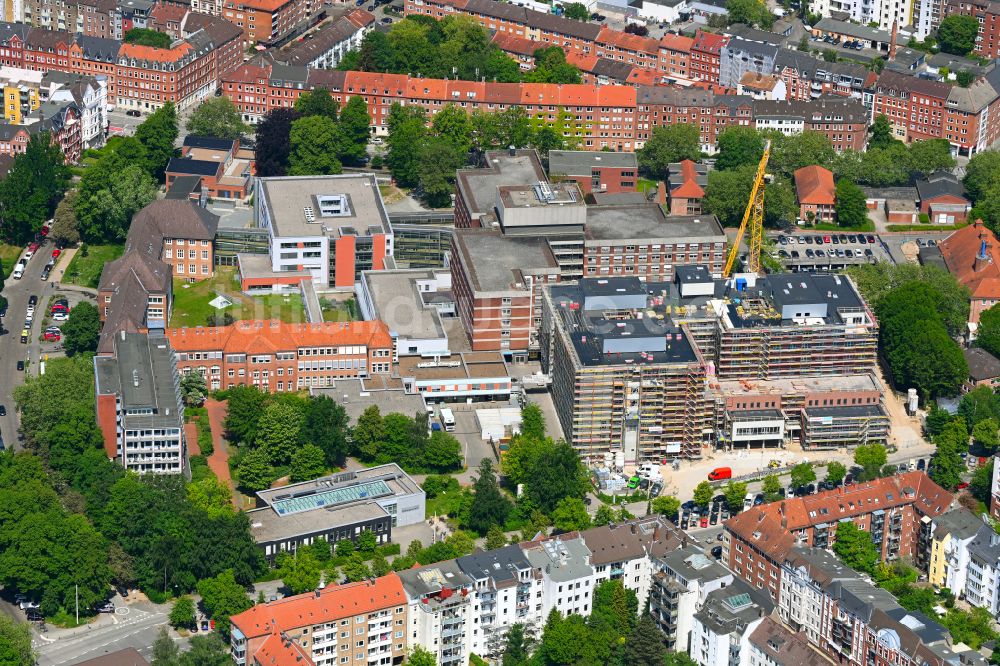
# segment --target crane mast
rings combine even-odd
[[[757,169],[746,210],[728,256],[723,273],[723,278],[729,278],[743,238],[749,226],[749,232],[747,261],[743,272],[756,275],[760,273],[760,260],[763,237],[764,197],[764,186],[767,175],[766,170],[772,142],[768,140]]]

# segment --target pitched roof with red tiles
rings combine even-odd
[[[934,517],[948,510],[954,498],[952,494],[939,486],[923,472],[915,471],[844,487],[804,497],[788,499],[751,508],[725,522],[725,529],[747,542],[752,543],[774,560],[781,562],[795,543],[793,532],[824,523],[835,523],[845,518],[852,518],[876,511],[912,504],[923,515]]]
[[[311,656],[297,643],[275,632],[264,642],[252,656],[254,665],[263,666],[302,666],[312,663]]]
[[[676,35],[667,33],[659,40],[659,46],[663,49],[679,52],[689,53],[694,42],[693,38],[688,37],[681,35]]]
[[[566,61],[579,69],[583,72],[588,72],[593,73],[596,66],[600,59],[597,55],[583,54],[573,51],[566,53]]]
[[[185,41],[165,49],[133,44],[123,43],[120,52],[120,57],[148,62],[174,62],[181,59],[192,50],[192,45]]]
[[[612,29],[608,27],[604,27],[598,35],[596,42],[600,44],[612,45],[619,49],[627,50],[639,53],[645,53],[658,56],[659,50],[659,42],[655,39],[632,34]]]
[[[301,324],[290,324],[276,320],[264,321],[246,321],[237,321],[230,326],[177,328],[166,329],[166,334],[175,350],[183,352],[194,351],[215,351],[253,353],[270,353],[295,350],[300,347],[354,345],[366,345],[371,348],[384,348],[393,346],[386,323],[377,320],[360,322],[332,322]]]
[[[376,21],[375,15],[360,7],[352,10],[346,14],[345,18],[357,27],[365,27],[372,24]]]
[[[722,48],[728,43],[728,38],[724,36],[713,33],[705,32],[699,30],[696,34],[692,44],[691,49],[706,53],[720,55]]]
[[[961,283],[970,289],[973,298],[1000,298],[1000,245],[994,233],[984,225],[980,219],[973,224],[956,231],[938,244],[948,270]],[[985,256],[979,256],[985,242]]]
[[[801,204],[830,205],[835,205],[835,187],[832,173],[827,169],[817,165],[811,165],[794,171],[794,177],[798,199]]]
[[[705,191],[697,182],[697,172],[696,165],[691,159],[685,159],[680,162],[680,184],[670,192],[671,196],[680,198],[697,199],[704,197]]]
[[[543,48],[546,44],[505,32],[497,32],[493,35],[492,42],[495,44],[503,51],[509,53],[515,53],[522,56],[532,57],[536,49]],[[569,54],[567,54],[567,60],[569,60]]]
[[[236,627],[248,638],[258,637],[278,632],[287,632],[303,627],[326,623],[387,608],[406,604],[407,600],[400,578],[394,573],[374,579],[338,585],[329,585],[321,590],[293,596],[264,604],[259,604],[231,618],[232,625]]]

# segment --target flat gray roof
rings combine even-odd
[[[593,573],[593,568],[588,564],[591,553],[580,537],[566,539],[557,536],[543,541],[521,544],[525,556],[533,567],[538,570],[545,570],[547,575],[555,582],[566,582],[580,579]]]
[[[368,285],[375,310],[375,317],[385,322],[393,337],[401,336],[415,338],[447,338],[439,313],[435,307],[425,304],[424,296],[432,296],[438,292],[423,294],[417,290],[415,279],[433,279],[435,273],[443,269],[406,269],[387,271],[363,271],[361,279]]]
[[[180,410],[174,382],[174,366],[169,342],[162,332],[145,333],[122,333],[114,337],[114,357],[103,356],[94,358],[97,395],[120,395],[124,409],[151,409],[152,415],[126,415],[126,427],[144,428],[181,427]]]
[[[711,214],[692,216],[666,216],[660,206],[655,203],[604,206],[590,206],[587,210],[587,240],[592,244],[605,240],[634,240],[646,243],[668,240],[672,242],[725,242],[726,237],[717,218]]]
[[[545,270],[558,271],[558,267],[548,247],[545,239],[536,237],[529,238],[504,236],[492,231],[466,230],[456,230],[454,241],[455,248],[464,254],[462,262],[468,272],[476,290],[490,292],[515,290],[512,283],[516,282],[514,271],[519,270],[524,273]]]
[[[257,193],[262,196],[272,222],[275,236],[288,237],[327,236],[335,239],[344,234],[341,230],[345,227],[353,228],[358,236],[370,235],[374,226],[376,233],[391,233],[391,228],[375,176],[370,174],[341,174],[343,175],[259,178]],[[349,214],[323,217],[317,203],[316,197],[346,195],[350,210]],[[306,208],[311,209],[315,221],[309,222],[306,215]]]
[[[394,389],[377,384],[378,380],[374,378],[364,380],[355,378],[347,379],[337,379],[333,387],[309,389],[313,395],[326,395],[345,408],[350,419],[355,422],[368,406],[376,405],[383,415],[389,413],[399,413],[411,416],[425,410],[425,404],[421,394],[407,394],[403,389],[401,381],[389,382],[390,386],[397,385]]]
[[[535,150],[516,150],[512,156],[506,151],[491,151],[486,153],[487,168],[465,169],[457,171],[457,186],[468,206],[472,215],[480,215],[492,210],[495,200],[497,187],[502,186],[530,185],[547,179]]]
[[[631,152],[582,151],[551,150],[549,154],[549,173],[553,175],[590,176],[593,168],[629,168],[638,169],[638,164],[636,154]]]

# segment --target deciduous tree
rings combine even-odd
[[[326,115],[307,115],[292,122],[290,134],[291,148],[288,161],[288,175],[328,175],[342,173],[342,165],[337,156],[340,148],[340,137],[337,122]]]
[[[470,507],[468,523],[470,528],[480,534],[485,534],[494,526],[504,526],[512,508],[510,500],[500,490],[491,460],[486,458],[480,463],[479,474],[473,486],[473,500]]]
[[[25,622],[18,622],[6,615],[0,613],[0,663],[12,666],[33,666],[36,662],[36,656],[32,646],[32,637],[29,624]]]
[[[961,56],[965,56],[973,50],[979,30],[979,23],[975,17],[956,14],[944,18],[939,26],[937,33],[938,44],[943,52]]]
[[[712,500],[714,493],[712,486],[706,481],[702,481],[695,487],[693,495],[693,500],[695,504],[703,508],[707,507]]]
[[[250,492],[255,492],[269,488],[275,477],[274,469],[271,465],[268,454],[263,448],[257,448],[243,454],[237,467],[237,478],[240,487]]]
[[[256,158],[256,172],[259,177],[285,176],[288,168],[288,161],[291,149],[290,136],[292,124],[299,116],[298,112],[291,108],[274,108],[264,115],[255,130]]]
[[[654,127],[650,138],[637,153],[640,167],[654,179],[663,180],[667,178],[669,165],[684,160],[698,160],[701,155],[701,139],[699,130],[696,125],[685,123],[670,125],[659,125]]]
[[[251,607],[253,603],[247,594],[243,586],[236,581],[232,570],[227,570],[212,578],[208,578],[199,582],[197,586],[198,592],[202,599],[202,604],[207,614],[216,621],[216,629],[228,640],[229,632],[229,618]]]
[[[282,552],[277,559],[278,574],[285,586],[294,594],[298,594],[317,589],[321,581],[322,573],[320,564],[310,552],[298,552],[294,554]]]
[[[865,194],[855,183],[843,177],[836,185],[835,200],[835,210],[838,224],[843,227],[856,228],[863,227],[868,221],[868,215]]]
[[[61,330],[64,337],[63,346],[68,356],[73,356],[80,353],[96,351],[100,334],[101,325],[98,309],[93,305],[85,301],[78,304],[71,310],[68,318],[63,324]]]
[[[291,456],[291,462],[290,479],[293,483],[315,479],[326,474],[325,455],[322,449],[312,444],[307,444],[298,447]]]
[[[796,488],[806,486],[815,481],[817,477],[814,469],[811,463],[803,462],[794,466],[791,471],[791,487]]]
[[[874,572],[879,556],[870,534],[860,529],[851,520],[838,523],[836,531],[836,538],[833,548],[834,552],[849,566],[859,571],[870,574]]]
[[[339,109],[338,104],[332,97],[329,90],[321,86],[299,96],[295,103],[295,109],[302,117],[321,116],[327,118],[335,123],[338,118],[338,113]]]
[[[239,109],[235,105],[228,97],[223,96],[208,99],[201,103],[195,110],[187,122],[187,130],[189,134],[235,140],[250,132],[250,128],[242,121]]]
[[[567,532],[586,529],[590,527],[591,521],[585,505],[581,499],[573,497],[565,497],[556,505],[552,512],[553,523],[556,529],[562,532]]]
[[[147,172],[158,181],[162,181],[165,169],[169,160],[174,154],[174,145],[178,135],[178,127],[176,110],[172,102],[168,102],[158,109],[136,128],[135,137],[145,148],[145,162]]]
[[[196,615],[194,601],[188,596],[180,596],[174,603],[171,609],[169,617],[170,625],[176,628],[189,628],[196,622]]]
[[[341,151],[339,156],[341,161],[354,164],[360,163],[367,155],[367,147],[371,134],[371,122],[364,96],[356,95],[350,98],[341,112],[339,124],[341,143]]]
[[[827,465],[826,472],[826,480],[833,483],[841,483],[845,478],[847,471],[846,466],[839,462],[833,461]]]

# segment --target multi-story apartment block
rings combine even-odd
[[[703,202],[708,180],[708,172],[710,168],[707,164],[696,163],[690,159],[669,165],[665,186],[668,208],[671,215],[699,215],[703,213]]]
[[[767,595],[737,579],[732,584],[709,593],[700,609],[693,616],[690,646],[690,655],[693,661],[700,666],[741,666],[750,662],[751,647],[750,638],[774,608],[774,603]]]
[[[966,509],[959,506],[932,519],[930,548],[928,560],[927,580],[931,585],[952,590],[957,594],[965,590],[967,573],[969,565],[971,543],[984,524],[983,519]]]
[[[80,140],[83,148],[97,148],[103,145],[108,125],[107,106],[107,78],[103,76],[97,77],[87,75],[69,74],[57,71],[51,71],[44,74],[41,80],[39,93],[40,99],[60,103],[74,102],[79,111],[80,131]]]
[[[544,620],[555,609],[564,616],[574,614],[587,617],[592,609],[592,596],[596,581],[596,574],[590,562],[591,553],[580,536],[564,535],[521,544],[521,549],[534,570],[541,597],[540,617]]]
[[[968,545],[968,568],[965,574],[966,579],[964,590],[966,600],[970,605],[987,609],[995,617],[1000,616],[1000,537],[990,525],[986,524],[981,527]]]
[[[759,100],[753,103],[754,126],[760,130],[775,130],[787,135],[800,134],[804,131],[817,132],[826,136],[838,152],[849,150],[859,151],[863,149],[866,141],[869,118],[869,111],[860,100],[834,94],[809,101],[781,101]]]
[[[275,62],[292,66],[306,66],[313,68],[335,69],[346,54],[352,50],[360,48],[363,38],[374,26],[376,19],[374,15],[359,7],[351,10],[311,35],[306,40],[295,43],[284,49],[270,53]]]
[[[258,275],[241,264],[241,275],[245,289],[281,289],[288,281],[282,279],[282,273],[288,273],[296,285],[305,276],[318,286],[352,291],[363,270],[383,270],[393,253],[393,234],[375,176],[369,174],[346,174],[334,176],[274,177],[257,179],[254,206],[254,226],[268,230],[270,265],[265,273]]]
[[[245,384],[274,392],[298,391],[312,387],[332,386],[336,379],[360,377],[377,374],[387,375],[391,371],[392,340],[384,323],[377,321],[368,322],[293,324],[273,320],[269,321],[240,321],[228,326],[167,329],[167,334],[177,354],[178,367],[183,374],[193,371],[201,373],[212,391]]]
[[[15,156],[25,152],[31,137],[41,132],[49,132],[51,143],[61,151],[67,163],[75,163],[79,161],[82,143],[80,109],[73,100],[63,102],[49,101],[39,106],[32,115],[26,116],[22,119],[26,124],[17,125],[7,122],[0,123],[0,155]]]
[[[397,666],[404,661],[407,643],[405,634],[408,627],[408,601],[400,578],[394,573],[379,578],[328,586],[312,592],[291,596],[266,604],[259,604],[231,618],[231,650],[234,662],[239,666],[264,666],[303,662],[316,666]]]
[[[766,616],[749,637],[750,653],[749,666],[826,666],[830,663],[809,646],[808,642],[801,634],[793,632],[779,623],[771,616]]]
[[[97,422],[102,432],[106,452],[109,458],[116,460],[126,469],[140,473],[181,474],[188,467],[182,402],[180,398],[179,380],[169,342],[160,331],[147,334],[122,332],[113,336],[111,354],[102,354],[94,358]]]
[[[702,31],[698,31],[693,39],[689,64],[690,78],[695,81],[713,84],[719,83],[720,79],[721,59],[722,50],[730,39],[726,36]]]
[[[688,653],[692,646],[690,642],[695,613],[706,603],[708,594],[733,584],[733,574],[713,559],[709,558],[699,546],[690,545],[670,552],[657,560],[658,571],[653,576],[650,598],[650,614],[665,637],[667,648],[678,653]]]
[[[474,609],[474,581],[466,575],[453,559],[435,564],[407,570],[399,573],[408,602],[408,625],[406,633],[408,647],[420,646],[432,653],[440,666],[459,666],[468,663],[473,636],[479,615]]]
[[[521,624],[532,634],[538,632],[545,619],[541,614],[542,606],[540,599],[541,584],[534,574],[534,569],[518,545],[510,545],[499,549],[476,553],[456,559],[456,564],[472,582],[471,594],[474,612],[478,618],[478,627],[472,637],[472,650],[475,654],[494,658],[503,653],[506,635],[512,625]]]
[[[239,2],[232,0],[222,0],[221,17],[242,29],[244,44],[251,45],[259,43],[266,46],[276,46],[283,43],[307,27],[309,2],[305,0],[243,0]]]
[[[720,59],[720,74],[718,83],[724,87],[736,89],[745,74],[751,72],[762,75],[770,74],[774,71],[775,59],[780,48],[777,44],[753,39],[748,39],[738,36],[733,36],[721,50]]]
[[[782,583],[783,561],[797,544],[827,549],[834,543],[839,522],[849,520],[871,535],[882,560],[890,562],[902,557],[911,558],[919,568],[926,569],[931,536],[931,520],[950,508],[954,497],[921,472],[910,472],[844,487],[814,495],[767,504],[744,511],[725,523],[722,561],[740,578],[778,598]]]

